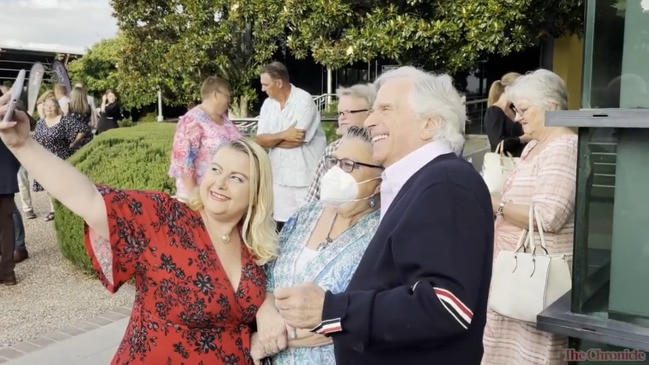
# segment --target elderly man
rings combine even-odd
[[[337,107],[338,123],[337,135],[342,136],[350,125],[362,126],[369,113],[371,107],[376,96],[376,92],[373,86],[369,84],[357,84],[347,88],[338,88],[337,93],[338,103]],[[322,176],[328,171],[325,156],[331,155],[341,143],[342,139],[338,138],[327,146],[319,163],[313,181],[310,185],[306,201],[312,202],[320,199],[320,185]]]
[[[273,62],[263,68],[260,74],[262,89],[268,96],[262,106],[260,111],[256,141],[262,146],[269,149],[269,154],[273,174],[274,214],[278,230],[282,228],[284,223],[305,203],[309,185],[313,179],[320,158],[326,146],[326,137],[320,125],[320,115],[310,93],[291,85],[287,68],[282,63]]]
[[[377,81],[378,92],[372,113],[365,122],[373,135],[374,159],[386,166],[381,187],[382,213],[381,222],[360,263],[347,289],[341,293],[326,292],[309,282],[295,287],[278,289],[274,293],[277,307],[289,326],[310,329],[333,340],[337,365],[426,364],[480,364],[483,352],[482,340],[485,323],[493,252],[493,216],[489,192],[477,171],[458,155],[464,144],[465,107],[449,76],[428,74],[411,67],[402,67],[383,74]]]

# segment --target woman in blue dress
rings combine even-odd
[[[280,251],[277,259],[268,265],[267,296],[257,315],[258,332],[253,337],[251,353],[258,363],[260,359],[272,356],[272,365],[320,365],[335,364],[333,346],[329,338],[309,332],[288,328],[276,309],[272,293],[276,288],[293,286],[309,281],[314,282],[323,289],[337,293],[345,290],[364,252],[375,232],[380,219],[379,196],[382,168],[372,160],[372,150],[371,137],[365,128],[350,126],[338,148],[326,159],[329,170],[322,178],[320,200],[303,206],[286,224],[280,234]]]

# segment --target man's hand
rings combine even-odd
[[[309,330],[305,329],[300,329],[296,331],[296,338],[289,340],[288,348],[313,347],[317,347],[329,344],[333,343],[332,342],[331,338],[318,334],[314,333]]]
[[[276,146],[275,147],[288,149],[297,148],[303,145],[303,142],[294,142],[284,141],[282,142],[281,142]]]
[[[303,129],[299,129],[294,126],[296,126],[296,122],[295,122],[289,126],[286,130],[282,132],[283,134],[283,139],[285,142],[300,143],[300,144],[304,142],[305,135],[305,131]]]
[[[296,328],[310,329],[318,325],[322,320],[322,313],[325,295],[325,291],[313,283],[309,282],[294,287],[277,289],[274,293],[275,299],[275,304],[281,315],[289,326]]]

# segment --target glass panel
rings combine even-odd
[[[649,93],[648,89],[649,75],[649,19],[649,2],[638,0],[589,0],[587,4],[587,16],[584,67],[584,84],[582,102],[584,108],[649,107]]]
[[[639,280],[647,280],[649,274],[649,236],[645,227],[649,221],[649,171],[646,167],[646,157],[649,153],[649,130],[640,129],[593,128],[580,128],[579,163],[578,167],[575,244],[575,259],[573,277],[572,312],[623,321],[649,328],[649,291],[638,288]]]

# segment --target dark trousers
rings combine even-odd
[[[15,237],[15,230],[14,221],[12,213],[15,209],[14,194],[7,195],[0,195],[0,247],[2,254],[0,261],[0,278],[4,279],[13,274],[15,266],[13,256]]]
[[[15,243],[14,250],[26,250],[25,239],[25,230],[23,220],[20,212],[17,207],[13,210],[12,214],[14,222],[15,236]]]

